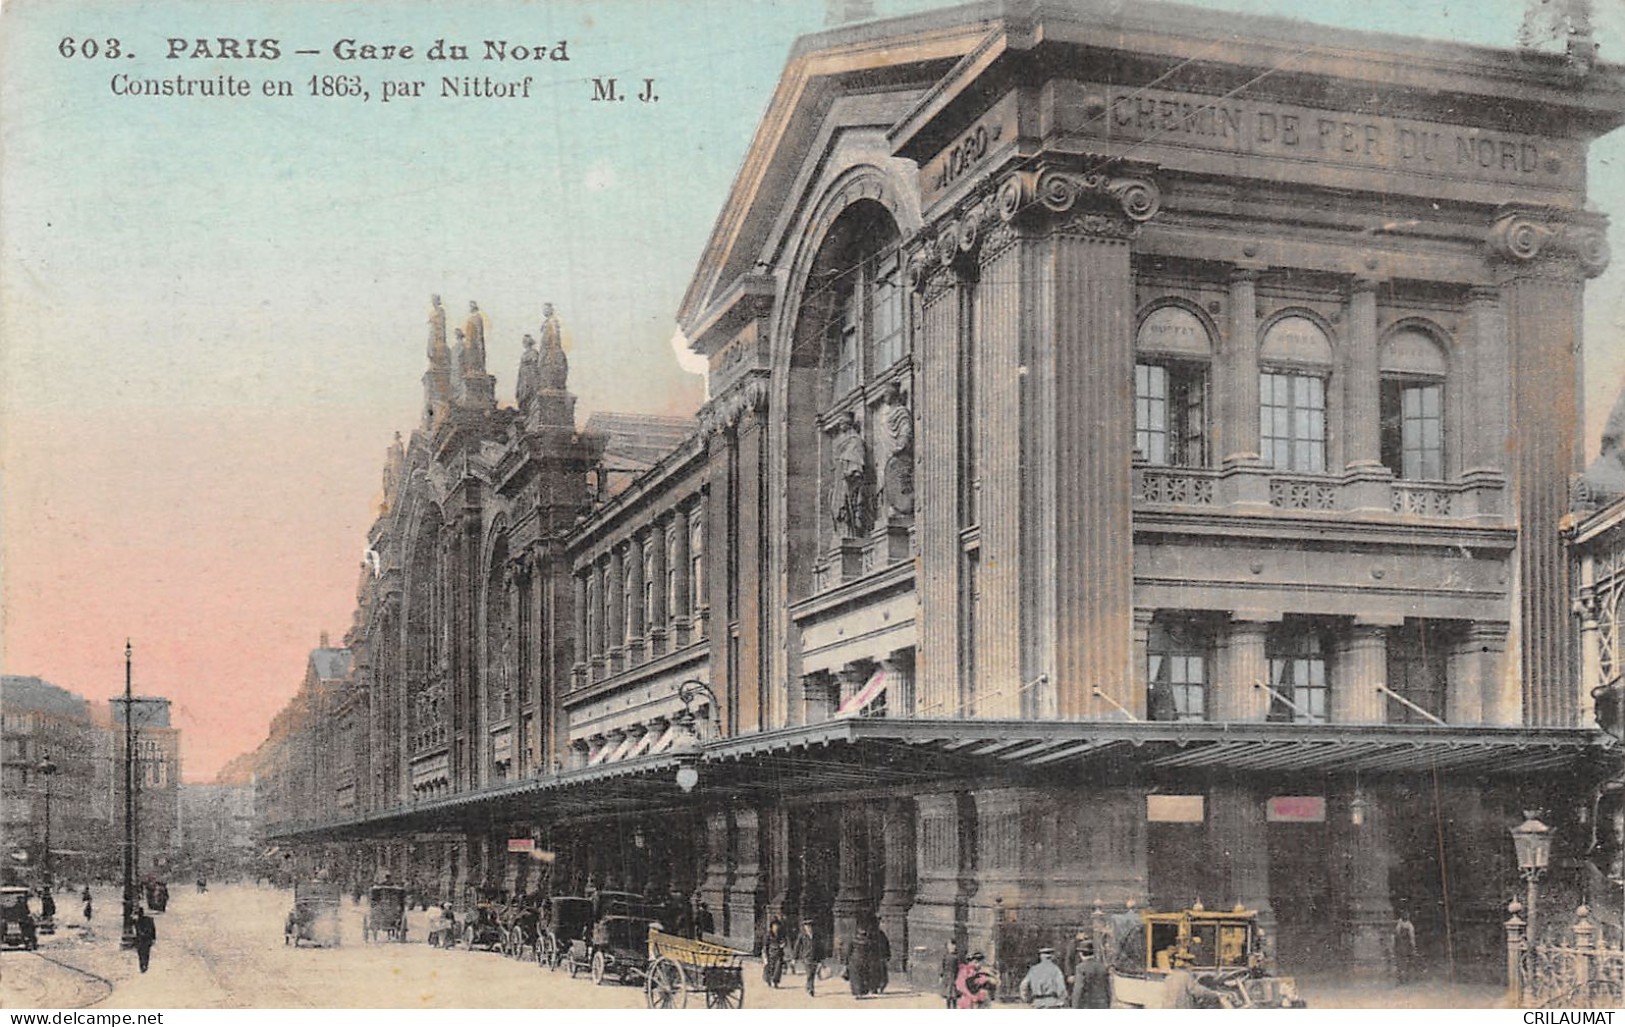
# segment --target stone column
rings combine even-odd
[[[591,655],[587,627],[588,591],[586,574],[576,573],[573,577],[573,587],[575,638],[575,665],[584,667]]]
[[[762,867],[760,840],[760,826],[757,809],[739,806],[733,813],[733,871],[727,894],[727,918],[725,932],[730,947],[754,952],[762,929],[757,920],[757,910],[764,905],[765,882]]]
[[[651,656],[663,655],[666,651],[670,613],[668,606],[667,579],[667,550],[666,519],[656,521],[649,531],[648,540],[652,548],[651,559],[653,581],[652,596],[652,608],[646,612],[646,618]]]
[[[1359,978],[1389,980],[1388,951],[1394,917],[1388,880],[1391,857],[1387,842],[1385,807],[1377,793],[1367,792],[1364,796],[1363,824],[1353,824],[1353,796],[1340,797],[1329,805],[1338,820],[1333,830],[1345,837],[1335,856],[1339,861],[1335,877],[1347,886],[1343,919],[1348,958],[1347,969]]]
[[[911,717],[915,715],[916,703],[915,660],[913,649],[894,651],[880,664],[886,675],[887,713],[893,717]]]
[[[1209,788],[1208,828],[1211,842],[1210,851],[1223,861],[1228,873],[1222,908],[1229,908],[1237,904],[1257,911],[1259,927],[1271,938],[1275,932],[1275,919],[1269,881],[1269,853],[1264,800],[1245,785],[1216,779]]]
[[[1387,722],[1387,705],[1393,701],[1377,690],[1377,686],[1387,684],[1387,646],[1388,626],[1357,622],[1341,641],[1335,669],[1336,678],[1330,682],[1329,722],[1339,724],[1379,724]]]
[[[719,933],[726,932],[729,891],[732,880],[731,832],[728,812],[716,810],[706,813],[704,825],[705,849],[705,875],[698,889],[698,897],[706,903],[712,914]]]
[[[1495,269],[1512,361],[1511,371],[1514,450],[1512,472],[1519,532],[1518,571],[1521,584],[1520,631],[1525,719],[1532,726],[1575,726],[1580,711],[1570,683],[1574,667],[1567,556],[1561,538],[1561,524],[1570,507],[1570,476],[1583,470],[1582,305],[1585,279],[1601,273],[1608,261],[1604,219],[1595,214],[1508,206],[1499,210],[1489,233],[1490,257]]]
[[[915,796],[916,889],[913,903],[908,912],[908,935],[911,945],[910,959],[911,979],[921,991],[937,987],[936,972],[948,940],[963,940],[968,895],[964,884],[973,880],[963,868],[968,866],[961,842],[960,797],[953,792],[924,794]]]
[[[642,541],[634,536],[626,550],[626,580],[631,593],[626,598],[629,623],[627,627],[628,635],[636,642],[642,643],[645,639],[647,623],[647,612],[644,607],[644,566]]]
[[[1593,689],[1604,684],[1602,664],[1601,629],[1595,583],[1595,562],[1588,554],[1579,563],[1580,580],[1578,594],[1573,608],[1581,626],[1578,640],[1580,672],[1576,690],[1576,701],[1579,707],[1579,723],[1583,726],[1590,726],[1596,723],[1596,700],[1591,694]]]
[[[867,813],[863,803],[846,803],[837,810],[839,829],[838,852],[838,885],[833,905],[834,923],[834,944],[832,955],[838,959],[855,932],[861,917],[869,911],[871,898],[868,889],[866,857],[867,853]]]
[[[765,821],[763,864],[766,878],[768,916],[780,916],[788,926],[799,911],[798,882],[794,878],[791,845],[791,827],[789,811],[780,805],[765,811],[762,815]]]
[[[826,671],[817,671],[806,675],[802,678],[803,712],[802,724],[810,724],[828,720],[833,717],[838,703],[839,687],[833,675]]]
[[[1505,658],[1509,625],[1505,622],[1490,621],[1469,623],[1451,655],[1447,688],[1445,721],[1452,725],[1516,726],[1522,722],[1521,698],[1515,680],[1509,680]]]
[[[676,571],[675,592],[675,609],[671,610],[673,621],[673,638],[672,643],[674,648],[689,644],[693,604],[690,579],[688,514],[682,513],[673,517],[669,530],[672,532],[673,556]]]
[[[1227,635],[1220,645],[1219,660],[1219,676],[1209,701],[1213,719],[1225,722],[1259,722],[1267,719],[1271,703],[1269,692],[1254,686],[1259,683],[1267,684],[1269,679],[1266,640],[1270,625],[1265,615],[1252,614],[1252,620],[1246,612],[1238,611],[1230,619]]]
[[[1154,610],[1134,609],[1133,614],[1133,682],[1132,703],[1124,703],[1136,716],[1143,720],[1147,718],[1151,682],[1149,676],[1149,639],[1155,614]]]
[[[1222,455],[1224,464],[1256,464],[1260,459],[1260,412],[1256,285],[1260,268],[1239,265],[1231,272],[1229,304],[1229,329],[1226,341],[1225,359],[1221,374],[1229,380],[1220,382],[1220,417],[1215,438],[1215,451]]]
[[[913,903],[916,884],[916,854],[913,801],[907,798],[895,798],[886,801],[884,812],[884,890],[878,907],[878,917],[891,945],[891,970],[900,972],[907,969],[909,960],[909,913]]]
[[[1472,377],[1461,391],[1471,402],[1462,439],[1464,467],[1468,470],[1504,470],[1508,454],[1516,451],[1511,433],[1511,412],[1508,405],[1510,377],[1510,356],[1501,306],[1500,290],[1492,286],[1475,286],[1469,290],[1467,310],[1471,325]]]
[[[1343,363],[1344,405],[1342,416],[1345,461],[1350,470],[1381,468],[1380,435],[1380,370],[1377,331],[1376,293],[1378,282],[1365,278],[1356,278],[1351,284],[1347,309],[1346,358]]]
[[[609,672],[612,674],[624,669],[624,654],[626,606],[624,594],[624,547],[617,546],[611,552],[605,586],[606,654],[609,660]]]

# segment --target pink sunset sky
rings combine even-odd
[[[357,579],[391,433],[416,427],[429,295],[440,293],[455,325],[474,298],[489,316],[489,365],[509,402],[523,333],[538,331],[543,302],[555,303],[571,341],[571,374],[582,408],[693,414],[703,397],[700,379],[680,369],[671,347],[676,307],[797,34],[822,28],[825,0],[454,4],[407,0],[387,5],[308,0],[230,4],[180,0],[119,4],[15,0],[1,11],[0,60],[10,87],[0,91],[0,400],[2,404],[0,668],[40,676],[99,703],[122,689],[124,639],[134,641],[136,690],[172,698],[187,780],[209,780],[227,760],[254,747],[302,679],[308,654],[325,630],[336,642],[350,625]],[[538,79],[531,101],[336,102],[309,97],[234,102],[113,97],[105,65],[59,56],[61,38],[84,33],[84,12],[137,53],[121,70],[175,75],[162,58],[165,25],[185,25],[188,36],[268,34],[315,49],[347,36],[425,44],[437,38],[569,39],[571,64],[525,69]],[[1510,46],[1522,16],[1523,0],[1321,0],[1312,16],[1325,23]],[[1592,448],[1625,372],[1625,256],[1587,290],[1587,419]],[[1625,131],[1594,147],[1590,183],[1597,206],[1614,214],[1613,252],[1625,255]],[[658,79],[660,104],[592,105],[591,75]],[[1598,5],[1603,58],[1625,60],[1625,5]],[[1208,7],[1292,15],[1302,0],[1210,0]],[[925,0],[878,0],[882,15],[936,5]],[[191,76],[243,71],[206,60],[184,69]],[[339,71],[327,57],[300,71]]]

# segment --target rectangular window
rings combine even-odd
[[[835,319],[831,326],[830,344],[834,352],[835,367],[832,382],[831,400],[835,400],[844,396],[859,384],[859,338],[861,315],[856,288],[848,287],[839,298]]]
[[[1301,627],[1284,626],[1269,639],[1267,654],[1271,687],[1275,692],[1291,701],[1290,706],[1273,697],[1268,719],[1272,721],[1320,724],[1328,721],[1330,683],[1324,643],[1319,632]]]
[[[1136,448],[1141,458],[1152,464],[1178,466],[1205,466],[1206,459],[1206,371],[1200,364],[1136,364]]]
[[[874,360],[871,375],[883,371],[901,359],[906,351],[906,336],[904,330],[904,292],[900,279],[900,255],[894,251],[879,259],[874,271],[874,279],[870,295],[871,307],[870,322],[872,331]]]
[[[1283,372],[1265,371],[1260,375],[1260,441],[1264,462],[1278,469],[1319,473],[1326,469],[1326,426],[1325,379],[1319,376]]]
[[[697,613],[704,604],[704,524],[700,511],[696,510],[690,521],[690,559],[691,611]]]
[[[1403,628],[1390,632],[1387,650],[1387,687],[1437,717],[1443,717],[1447,682],[1449,656],[1455,640],[1450,633],[1448,621],[1407,620]],[[1432,722],[1399,702],[1385,696],[1386,722],[1427,724]]]
[[[1443,478],[1443,437],[1442,384],[1385,378],[1380,386],[1381,455],[1383,462],[1398,477],[1406,479],[1438,480]]]
[[[1155,721],[1201,721],[1206,719],[1205,690],[1211,643],[1211,636],[1196,625],[1177,619],[1166,622],[1160,618],[1153,623],[1147,645],[1148,719]]]

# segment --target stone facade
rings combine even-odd
[[[356,858],[432,891],[624,888],[702,898],[728,941],[750,947],[770,915],[810,921],[839,947],[870,917],[891,937],[894,963],[929,980],[947,939],[989,949],[1007,970],[1111,908],[1223,901],[1258,908],[1286,965],[1382,974],[1395,911],[1410,913],[1427,952],[1495,972],[1496,915],[1511,872],[1507,827],[1523,803],[1558,806],[1596,739],[1578,674],[1563,526],[1579,464],[1579,300],[1607,259],[1600,218],[1584,205],[1586,142],[1625,121],[1625,81],[1617,68],[1416,41],[1143,4],[1110,14],[987,4],[821,34],[799,43],[678,313],[686,338],[709,363],[709,399],[688,435],[629,476],[603,433],[578,430],[552,311],[520,366],[515,406],[497,404],[475,307],[453,354],[438,300],[431,309],[423,423],[391,451],[351,632],[354,700],[336,713],[353,749],[354,803],[272,834],[329,860]],[[510,845],[517,838],[554,853],[546,872]],[[673,768],[699,769],[692,793],[672,784]]]

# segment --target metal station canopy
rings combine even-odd
[[[1071,779],[1085,769],[1164,775],[1297,773],[1383,775],[1435,773],[1507,776],[1585,767],[1613,742],[1596,729],[1409,725],[1318,725],[1267,723],[983,720],[843,717],[819,723],[714,740],[695,750],[644,755],[612,763],[517,781],[336,822],[281,825],[271,833],[278,840],[379,837],[522,820],[590,819],[690,808],[698,802],[820,798],[876,787],[986,787]],[[675,769],[686,764],[699,770],[699,787],[690,796],[675,784]]]

